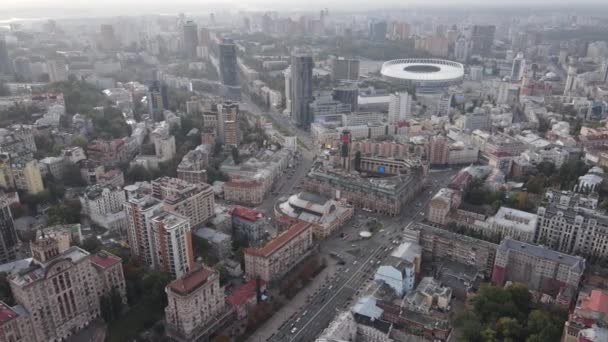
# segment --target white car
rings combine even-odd
[[[293,334],[297,331],[297,327],[296,329],[295,327],[291,329],[291,333]]]

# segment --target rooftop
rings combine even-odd
[[[201,228],[193,232],[196,236],[216,243],[220,243],[226,241],[230,241],[231,239],[230,235],[221,232],[213,229],[207,228]]]
[[[240,206],[234,206],[230,211],[230,212],[233,216],[237,216],[241,218],[245,219],[249,221],[256,221],[260,219],[264,216],[261,212],[246,207]]]
[[[231,295],[227,296],[226,300],[229,304],[237,306],[242,305],[249,301],[251,298],[256,296],[257,290],[256,279],[252,279],[238,287]],[[264,288],[266,284],[264,281],[260,279],[260,287]]]
[[[185,275],[173,281],[167,285],[167,289],[181,295],[189,295],[201,286],[206,283],[210,276],[216,271],[211,269],[204,266],[201,266],[200,268],[191,271]]]
[[[297,236],[308,230],[310,230],[311,226],[308,222],[298,222],[290,227],[288,230],[282,233],[273,239],[267,242],[264,246],[260,247],[254,247],[246,248],[244,252],[248,254],[265,257],[267,257],[271,255]]]
[[[16,312],[10,307],[5,303],[0,301],[0,323],[4,323],[9,321],[14,318],[18,317],[18,313]]]
[[[597,312],[601,312],[608,315],[608,292],[603,291],[598,289],[595,289],[591,291],[590,295],[582,299],[582,300],[578,309],[594,311]]]
[[[519,241],[513,240],[509,238],[504,238],[498,248],[500,250],[508,250],[515,251],[531,255],[542,259],[549,260],[575,268],[581,273],[584,271],[585,265],[585,259],[581,257],[566,254],[555,251],[543,246],[531,244]]]
[[[498,211],[493,218],[489,219],[500,226],[505,226],[514,228],[518,230],[522,230],[528,232],[534,232],[536,228],[536,224],[538,216],[534,214],[510,208],[504,207],[500,207]]]
[[[108,268],[118,263],[121,263],[122,259],[108,252],[104,251],[101,251],[97,253],[92,255],[90,259],[92,264],[104,269]]]

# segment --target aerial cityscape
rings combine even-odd
[[[116,1],[24,0],[1,5],[0,22],[0,342],[245,342],[608,342],[608,4],[597,2],[536,1],[499,4],[453,0],[436,2],[293,2],[218,0],[216,4],[189,0]]]

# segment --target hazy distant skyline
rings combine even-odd
[[[183,9],[203,11],[209,11],[225,9],[292,10],[316,10],[327,7],[331,10],[342,11],[365,9],[400,8],[407,8],[411,6],[422,7],[438,7],[469,6],[476,5],[482,7],[524,7],[544,5],[574,8],[602,5],[606,7],[606,0],[579,0],[575,2],[571,0],[466,0],[441,0],[433,2],[426,0],[382,0],[378,1],[360,0],[294,0],[290,1],[278,0],[131,0],[103,0],[99,1],[91,0],[4,0],[0,12],[0,17],[9,17],[23,11],[32,12],[50,10],[57,12],[64,10],[70,11],[103,10],[110,13],[130,12],[134,10],[149,13],[157,11],[178,13]],[[86,13],[92,15],[105,15],[102,13]]]

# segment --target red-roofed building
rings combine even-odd
[[[263,213],[252,209],[240,206],[234,206],[230,211],[232,218],[232,227],[234,235],[234,238],[240,241],[255,242],[262,240],[265,236],[266,224]]]
[[[105,166],[115,166],[123,162],[127,161],[128,158],[126,145],[123,139],[115,139],[113,140],[96,140],[87,146],[87,154],[89,159],[101,162]]]
[[[256,279],[253,279],[235,289],[233,293],[226,298],[226,302],[233,307],[236,312],[238,319],[242,319],[246,317],[249,310],[257,304],[257,283]],[[266,282],[259,280],[260,292],[263,292],[266,288]]]
[[[608,292],[597,289],[595,289],[590,292],[581,292],[578,298],[576,307],[569,317],[568,321],[564,324],[563,342],[576,342],[580,331],[585,329],[590,328],[594,325],[604,326],[608,325]]]
[[[304,222],[298,222],[282,233],[262,246],[256,247],[251,247],[244,250],[245,264],[245,272],[249,279],[254,279],[258,276],[263,280],[267,282],[279,279],[296,265],[309,254],[312,249],[313,244],[312,235],[312,224]]]
[[[177,341],[197,341],[204,335],[209,335],[216,325],[218,317],[226,315],[226,311],[223,288],[219,286],[219,273],[214,269],[209,268],[203,265],[168,284],[165,290],[167,294],[168,305],[165,309],[168,336]]]
[[[6,303],[0,301],[0,341],[17,342],[29,342],[35,340],[32,329],[30,317],[23,307],[20,304],[10,308]]]
[[[91,264],[97,271],[99,281],[98,284],[103,285],[98,287],[100,291],[100,295],[109,294],[112,288],[116,288],[121,296],[124,304],[127,304],[126,289],[126,285],[122,265],[122,259],[106,251],[101,251],[90,256]]]

